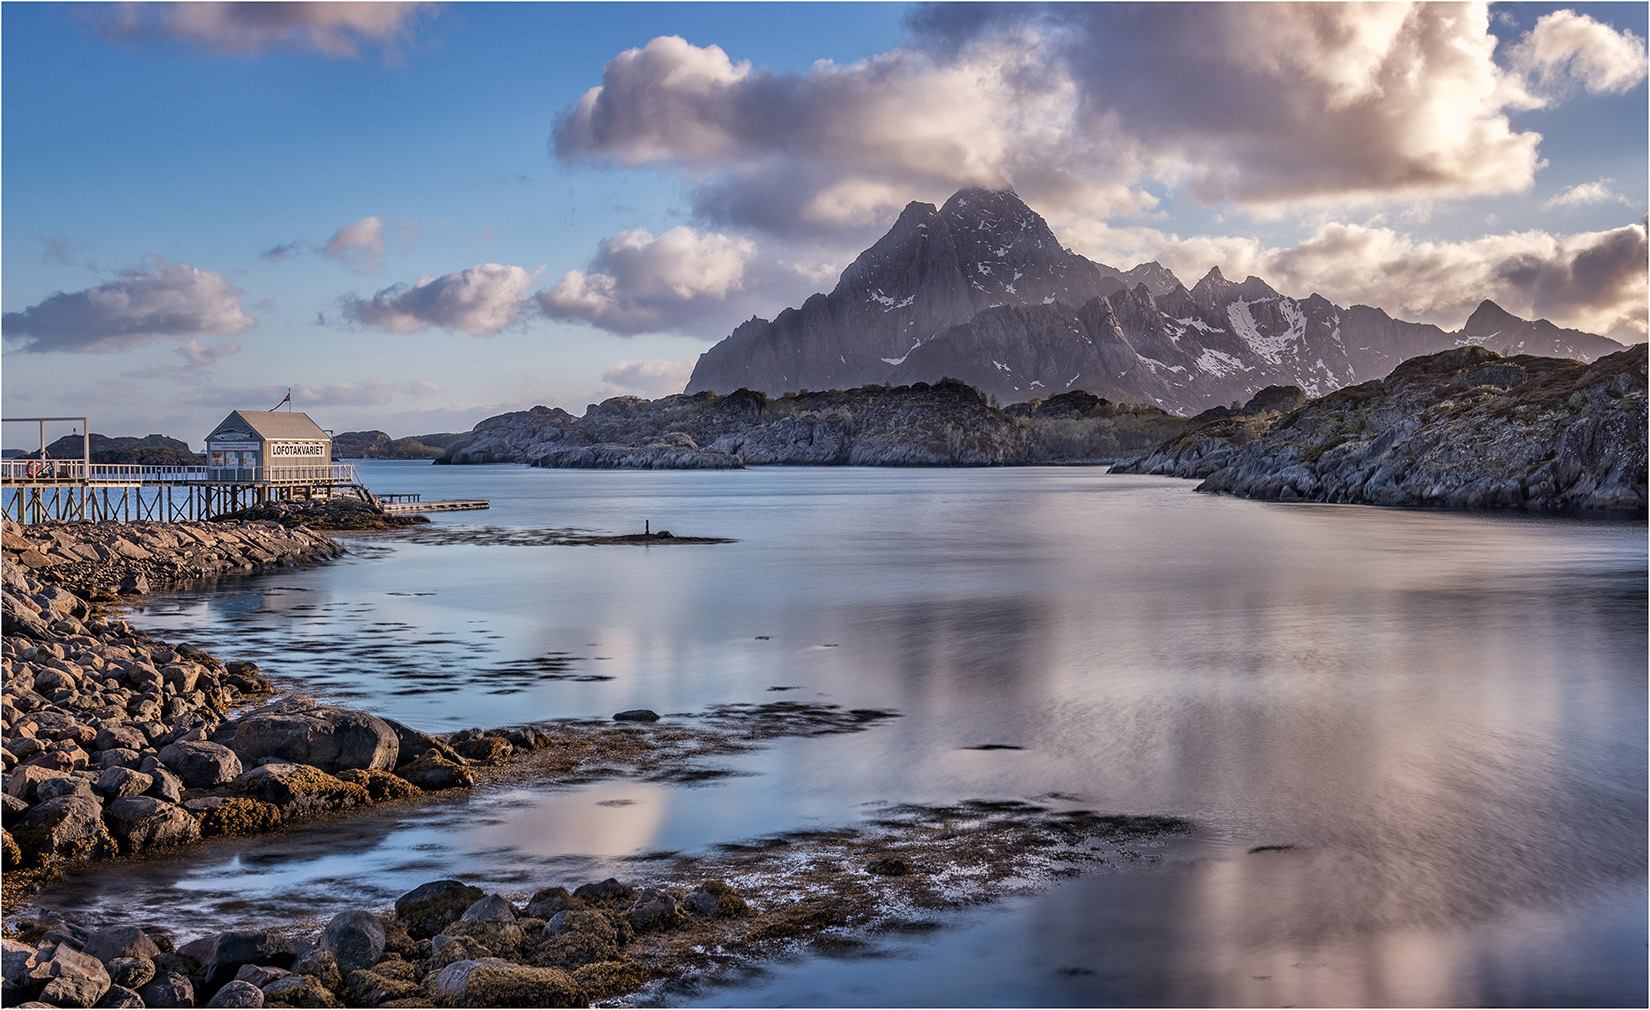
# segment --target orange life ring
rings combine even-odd
[[[26,466],[26,475],[32,478],[40,476],[43,468],[41,461],[31,461]]]

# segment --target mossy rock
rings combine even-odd
[[[236,789],[280,808],[284,818],[352,808],[370,803],[371,798],[365,788],[353,782],[347,782],[310,765],[278,763],[255,767],[244,774],[234,784]]]
[[[234,797],[202,813],[199,819],[202,837],[254,835],[274,831],[281,827],[282,817],[280,809],[272,804],[244,797]]]
[[[363,786],[373,802],[401,799],[421,795],[423,790],[397,775],[386,771],[374,769],[348,769],[338,773],[337,777],[343,781]]]
[[[514,746],[503,735],[487,734],[454,741],[450,744],[454,751],[471,761],[488,765],[496,764],[508,758],[514,752]]]
[[[367,969],[351,971],[345,981],[343,995],[346,1004],[352,1006],[380,1006],[389,1001],[422,998],[425,993],[415,967],[403,961],[388,961]]]
[[[570,909],[559,913],[547,923],[545,930],[534,939],[529,955],[533,964],[539,966],[574,967],[591,963],[611,960],[617,957],[623,938],[610,915],[591,909]]]
[[[309,976],[288,976],[299,978],[301,982],[281,985],[288,980],[280,979],[270,985],[271,991],[265,993],[264,1007],[316,1008],[339,1008],[345,1005],[316,978]]]
[[[593,999],[602,999],[622,995],[638,988],[647,980],[647,973],[643,966],[635,961],[626,959],[596,962],[578,967],[571,972],[573,981]]]
[[[717,919],[749,916],[751,912],[749,905],[741,895],[725,882],[721,880],[708,880],[697,890],[687,895],[683,903],[688,911],[700,917]]]
[[[462,996],[454,1002],[459,1007],[527,1007],[560,1008],[589,1006],[590,998],[567,971],[548,967],[529,967],[511,964],[482,963],[476,965],[469,971]]]
[[[473,951],[479,950],[486,955],[510,958],[518,952],[525,937],[525,930],[517,922],[494,919],[460,919],[446,926],[443,932],[447,935],[459,938]]]
[[[456,788],[469,788],[475,784],[474,775],[465,767],[445,758],[438,752],[432,749],[397,769],[397,774],[415,786],[426,791],[435,791]]]
[[[7,871],[20,869],[23,862],[23,855],[21,849],[8,831],[3,831],[3,838],[0,838],[0,867]]]

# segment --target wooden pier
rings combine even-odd
[[[0,461],[0,505],[6,518],[24,524],[61,520],[180,522],[205,519],[218,514],[280,501],[338,498],[352,498],[377,504],[392,515],[489,508],[486,500],[424,501],[416,494],[374,495],[361,481],[354,465],[344,464],[238,468],[88,463],[84,460],[15,460]]]

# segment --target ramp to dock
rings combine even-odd
[[[490,505],[488,500],[473,500],[393,501],[380,500],[379,504],[387,514],[396,515],[418,514],[436,512],[489,509]]]

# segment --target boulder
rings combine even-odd
[[[751,910],[743,897],[722,880],[706,881],[699,889],[689,893],[684,900],[685,910],[704,918],[727,918],[749,915]]]
[[[188,976],[176,971],[168,970],[160,973],[154,980],[139,989],[139,994],[145,1006],[152,1008],[189,1008],[195,1005],[193,984]]]
[[[264,1004],[264,993],[256,986],[249,982],[236,979],[230,981],[217,991],[205,1005],[209,1008],[261,1008]]]
[[[252,768],[233,783],[238,791],[279,808],[284,819],[346,809],[370,803],[370,796],[362,786],[343,781],[312,766],[277,762]]]
[[[582,885],[573,891],[573,897],[586,902],[614,907],[628,905],[635,900],[637,890],[611,877],[601,881]]]
[[[237,836],[264,833],[276,830],[282,823],[281,809],[272,804],[245,797],[230,797],[199,812],[200,831],[203,837],[222,835]]]
[[[338,913],[330,921],[321,936],[320,945],[335,956],[340,971],[345,974],[374,965],[383,957],[385,946],[385,929],[376,916],[366,911],[353,910]]]
[[[161,952],[149,933],[138,927],[128,926],[116,926],[93,931],[82,949],[85,953],[107,963],[117,959],[150,959]],[[137,988],[133,983],[124,979],[115,980],[128,987]],[[149,977],[141,979],[139,985],[153,977],[152,961],[149,967]]]
[[[78,776],[72,775],[57,775],[40,781],[36,788],[36,801],[41,802],[67,796],[95,797],[96,793],[92,783]]]
[[[336,774],[339,779],[359,785],[366,789],[373,802],[407,798],[423,794],[422,790],[394,773],[370,769],[347,769]]]
[[[398,766],[411,762],[432,749],[445,759],[456,764],[462,764],[463,760],[445,743],[430,735],[409,727],[394,720],[384,719],[385,724],[395,733],[398,743]]]
[[[109,990],[112,982],[102,963],[96,958],[60,942],[49,959],[37,963],[28,976],[39,985],[38,998],[57,1007],[90,1008]]]
[[[293,973],[283,969],[254,965],[244,965],[236,972],[236,979],[249,982],[261,989],[275,980],[289,976]]]
[[[431,985],[431,994],[443,1004],[460,1007],[580,1007],[588,1005],[589,999],[566,972],[555,968],[521,966],[493,958],[454,962],[437,973]]]
[[[667,892],[651,888],[643,888],[628,913],[630,923],[637,933],[654,932],[666,930],[681,924],[682,914],[675,897]]]
[[[294,964],[295,954],[292,942],[270,931],[230,931],[216,935],[203,974],[207,991],[213,991],[233,979],[241,967],[248,964],[289,968]]]
[[[424,791],[438,791],[447,789],[472,787],[475,783],[474,775],[464,766],[449,760],[436,751],[432,750],[426,752],[415,760],[399,767],[396,773],[411,784]]]
[[[299,1007],[341,1007],[342,1003],[317,979],[311,976],[294,974],[273,981],[262,987],[266,1006]]]
[[[107,769],[99,778],[93,787],[95,793],[110,799],[141,795],[147,792],[154,785],[154,778],[129,767],[117,765]]]
[[[108,805],[105,816],[110,830],[125,852],[138,853],[160,848],[191,843],[199,839],[201,834],[199,824],[195,817],[181,807],[150,796],[129,796],[115,800]]]
[[[618,930],[606,914],[591,909],[568,909],[555,914],[546,925],[543,936],[532,959],[536,965],[574,967],[617,957],[622,940]]]
[[[660,718],[659,713],[646,709],[633,709],[617,713],[612,717],[616,721],[639,722],[657,722]]]
[[[403,895],[395,901],[395,916],[404,924],[409,934],[416,939],[430,938],[442,932],[444,928],[458,919],[466,909],[485,896],[481,889],[450,879],[426,883]]]
[[[114,984],[136,992],[155,978],[157,971],[156,965],[148,956],[118,956],[105,960],[105,966]]]
[[[429,999],[422,986],[419,969],[409,962],[388,960],[371,969],[362,969],[351,972],[345,981],[344,996],[347,1004],[353,1006],[380,1006],[391,1000],[416,1000],[421,1003]]]
[[[466,908],[459,918],[463,920],[482,920],[495,919],[505,921],[513,921],[517,918],[514,906],[500,894],[492,893],[476,901]]]
[[[396,734],[387,723],[370,714],[342,709],[316,707],[298,710],[260,710],[236,720],[232,747],[244,763],[251,764],[268,757],[313,766],[330,773],[352,768],[394,770],[399,752],[399,742]]]
[[[96,1005],[101,1010],[105,1008],[144,1008],[145,1004],[139,992],[130,987],[116,983],[112,985]]]
[[[199,741],[180,741],[168,744],[160,750],[158,756],[161,763],[178,775],[187,788],[208,789],[231,782],[242,773],[243,765],[236,752],[222,745],[203,740]]]
[[[65,796],[32,806],[16,825],[12,835],[26,859],[40,863],[81,861],[111,856],[117,853],[117,844],[103,823],[102,808],[95,799],[85,796]]]

